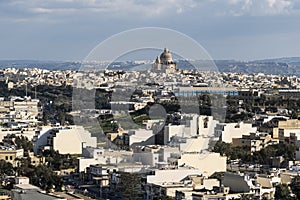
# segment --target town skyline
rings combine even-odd
[[[283,71],[276,74],[264,74],[261,68],[267,68],[273,72],[278,63],[267,62],[241,66],[245,73],[237,72],[237,67],[225,62],[227,68],[235,71],[222,72],[209,70],[215,67],[214,63],[206,62],[197,64],[200,70],[178,68],[185,63],[176,62],[171,50],[166,48],[155,56],[155,62],[150,62],[150,69],[138,70],[140,66],[127,70],[121,70],[117,62],[114,69],[95,70],[97,63],[86,63],[81,70],[42,69],[40,63],[33,67],[16,68],[12,67],[0,68],[0,158],[3,198],[8,199],[50,199],[107,199],[138,199],[142,200],[171,199],[201,200],[218,198],[223,200],[236,199],[299,199],[299,180],[300,152],[299,148],[300,126],[299,108],[300,80],[297,69],[283,63],[279,66]],[[258,67],[256,72],[250,73],[246,67],[253,68]]]
[[[131,200],[293,200],[300,199],[300,28],[300,0],[142,0],[7,0],[0,3],[0,199],[11,200],[41,199],[50,200],[88,200],[92,199]]]

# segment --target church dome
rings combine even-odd
[[[166,62],[172,62],[173,61],[172,56],[172,55],[168,49],[166,48],[165,47],[164,51],[160,56],[161,63],[162,61],[163,63]]]

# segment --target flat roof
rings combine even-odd
[[[49,195],[45,193],[42,193],[38,191],[32,190],[22,191],[16,190],[12,190],[13,192],[14,199],[31,200],[51,200],[66,199],[64,198],[58,197]]]
[[[13,186],[17,189],[30,190],[35,190],[39,191],[42,190],[38,187],[30,184],[16,184]]]
[[[178,87],[179,91],[238,91],[237,88],[233,87],[179,87],[179,89]]]

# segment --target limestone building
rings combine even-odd
[[[22,158],[24,153],[24,150],[22,149],[18,149],[10,147],[2,146],[0,146],[0,160],[3,160],[12,164],[14,168],[15,166],[16,168],[18,161],[14,159],[18,158]]]
[[[173,73],[177,71],[177,67],[176,62],[173,61],[172,55],[168,49],[166,48],[165,48],[163,53],[161,53],[161,55],[157,57],[155,63],[153,63],[152,67],[152,71],[155,72],[159,72],[168,74]]]

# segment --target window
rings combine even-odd
[[[208,128],[208,124],[206,120],[204,123],[204,128]]]
[[[13,158],[14,157],[10,156],[10,160],[13,160]]]
[[[5,160],[8,160],[8,156],[5,156]]]
[[[204,118],[203,122],[204,124],[203,123],[204,128],[208,128],[208,118],[206,118],[208,117]]]

